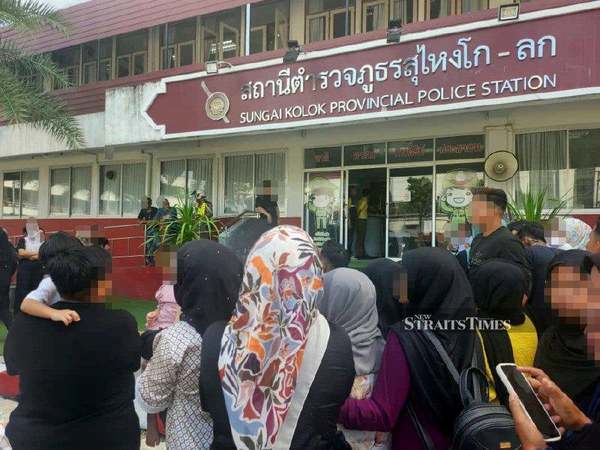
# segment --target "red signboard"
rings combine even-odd
[[[479,107],[572,97],[600,93],[600,9],[596,8],[567,15],[537,14],[506,25],[493,21],[471,24],[473,30],[440,29],[404,37],[401,44],[388,44],[378,41],[303,55],[297,63],[283,65],[280,59],[226,69],[215,75],[201,73],[163,79],[157,92],[145,112],[147,119],[168,138],[202,135],[213,135],[336,123]]]

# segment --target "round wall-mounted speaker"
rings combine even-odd
[[[513,153],[506,151],[498,151],[489,155],[485,161],[484,170],[486,176],[495,181],[500,182],[504,182],[513,178],[518,171],[519,167],[518,161],[516,157]]]

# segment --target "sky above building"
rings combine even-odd
[[[85,3],[87,1],[91,1],[89,0],[41,0],[42,2],[47,4],[55,8],[60,9],[65,8],[76,5],[81,3]]]

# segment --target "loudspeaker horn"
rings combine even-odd
[[[513,178],[518,171],[519,167],[518,161],[516,157],[513,153],[506,151],[497,151],[488,156],[485,162],[484,169],[486,176],[495,181],[500,182],[504,182]]]

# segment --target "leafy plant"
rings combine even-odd
[[[214,239],[218,238],[220,232],[221,226],[220,222],[206,215],[200,215],[195,201],[190,197],[179,197],[177,202],[173,207],[173,213],[158,220],[152,222],[148,227],[148,238],[145,244],[150,244],[159,238],[161,245],[180,247],[186,243],[194,240],[205,239]]]
[[[508,214],[512,221],[519,221],[542,222],[548,221],[561,214],[568,204],[569,200],[566,194],[559,199],[557,201],[553,208],[549,209],[545,207],[548,200],[546,197],[547,192],[545,188],[544,190],[535,193],[530,191],[524,192],[518,190],[515,200],[511,198],[507,206]]]
[[[61,89],[71,86],[63,71],[51,59],[49,55],[34,55],[18,47],[16,43],[0,34],[0,121],[12,124],[27,124],[50,133],[54,138],[65,143],[70,148],[78,148],[84,145],[84,136],[76,119],[69,115],[63,103],[55,96],[43,89],[44,85]],[[39,31],[49,29],[65,34],[69,28],[61,15],[54,9],[39,1],[33,0],[0,0],[0,30],[12,29],[22,33]]]

